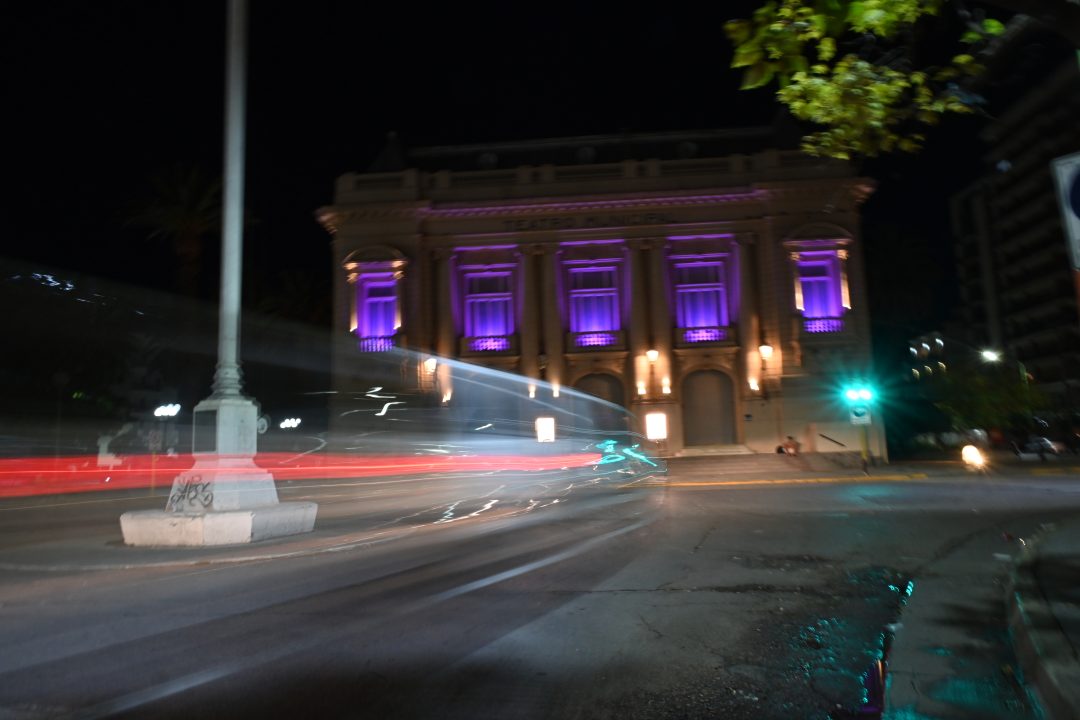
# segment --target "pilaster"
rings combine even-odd
[[[521,247],[519,254],[519,260],[522,276],[522,296],[520,307],[519,331],[520,335],[520,372],[527,377],[539,379],[539,350],[540,346],[539,307],[537,280],[537,257],[543,255],[543,245],[529,244]]]
[[[564,381],[564,328],[561,308],[562,304],[558,279],[559,271],[559,254],[556,245],[544,245],[543,249],[542,266],[543,347],[546,358],[545,379],[554,385],[561,385]]]

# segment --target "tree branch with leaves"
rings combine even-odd
[[[804,137],[803,149],[810,154],[847,159],[856,156],[870,157],[894,151],[917,151],[922,145],[927,127],[938,124],[947,113],[972,113],[983,100],[964,88],[966,81],[984,72],[977,53],[1006,29],[1002,22],[943,0],[783,0],[767,2],[748,18],[726,22],[725,31],[735,48],[732,67],[744,69],[742,89],[761,88],[777,82],[777,98],[797,118],[823,127]],[[915,68],[913,48],[920,31],[947,11],[959,13],[959,50],[939,63]],[[1041,0],[1066,4],[1072,0]]]

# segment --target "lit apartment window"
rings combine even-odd
[[[678,327],[683,330],[683,338],[688,343],[721,341],[727,338],[729,319],[729,312],[726,292],[724,263],[720,261],[696,261],[692,262],[675,262],[674,272]]]
[[[603,347],[617,344],[619,331],[621,327],[619,308],[618,267],[609,265],[585,265],[568,267],[568,288],[570,328],[575,338],[574,342],[579,347]]]
[[[394,347],[394,336],[400,326],[397,280],[396,272],[365,272],[361,270],[356,277],[356,330],[360,343],[360,349],[367,352],[387,351]]]
[[[466,336],[469,340],[469,349],[476,351],[504,351],[510,349],[510,337],[514,332],[514,319],[512,285],[512,274],[509,269],[499,271],[465,272],[464,277],[465,294],[464,299]]]
[[[847,253],[841,249],[799,251],[792,254],[795,271],[795,308],[802,312],[804,329],[807,333],[820,333],[839,332],[843,330],[843,315],[850,307],[845,264]]]

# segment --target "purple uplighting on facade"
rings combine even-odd
[[[727,339],[727,332],[726,328],[713,327],[715,328],[703,328],[687,329],[684,334],[684,340],[688,343],[711,342],[719,342]]]
[[[575,342],[578,347],[602,347],[614,345],[618,342],[615,333],[586,333],[577,336]]]
[[[470,349],[479,352],[504,351],[508,350],[510,346],[509,338],[505,337],[493,336],[495,337],[483,337],[473,338],[470,342]]]
[[[465,337],[488,339],[494,336],[507,336],[514,333],[514,322],[512,284],[512,275],[510,270],[466,272],[464,277],[465,293],[464,301],[465,309]],[[506,349],[504,348],[486,348],[490,349]]]
[[[824,251],[805,251],[801,253],[797,265],[801,287],[803,304],[803,315],[807,318],[839,318],[843,313],[841,296],[839,260],[834,249]],[[821,330],[816,332],[833,332]]]
[[[706,328],[723,327],[729,325],[728,302],[725,280],[725,263],[718,260],[703,260],[691,262],[677,262],[674,266],[676,293],[678,326],[682,328]]]
[[[811,318],[805,319],[803,325],[805,332],[814,334],[823,333],[835,333],[843,331],[843,319],[834,317],[821,317],[819,318]]]
[[[491,244],[493,245],[470,246],[454,247],[455,252],[470,252],[487,251],[510,250],[516,250],[520,248],[517,244]]]
[[[668,239],[674,241],[697,240],[716,240],[720,239],[725,240],[729,240],[735,237],[731,234],[707,234],[703,235],[687,235],[669,236]]]
[[[364,339],[383,339],[393,336],[396,330],[398,309],[396,281],[392,272],[361,273],[357,279],[357,335]]]
[[[583,267],[573,267],[569,269],[570,329],[573,333],[586,333],[621,330],[617,268],[609,265],[590,265]]]

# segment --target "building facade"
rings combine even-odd
[[[852,378],[870,378],[869,322],[859,232],[859,206],[873,188],[843,163],[767,148],[768,135],[747,130],[709,133],[598,137],[416,150],[404,158],[404,169],[343,175],[337,181],[333,205],[316,213],[333,237],[336,389],[341,397],[362,389],[364,363],[396,346],[416,351],[402,382],[421,390],[437,388],[440,403],[455,403],[455,367],[425,359],[452,358],[516,373],[539,382],[528,391],[558,398],[560,388],[572,387],[626,407],[636,419],[657,411],[666,414],[668,453],[695,446],[740,446],[771,453],[788,434],[809,451],[857,451],[862,440],[839,391]],[[869,428],[870,453],[885,455],[881,422]],[[340,411],[335,429],[347,432],[348,412]]]
[[[981,136],[987,147],[983,176],[953,199],[953,221],[960,296],[958,332],[969,345],[999,349],[1013,362],[1022,363],[1055,410],[1068,411],[1080,407],[1080,319],[1076,290],[1051,167],[1054,159],[1080,150],[1080,64],[1070,55],[1029,85],[987,127]]]

